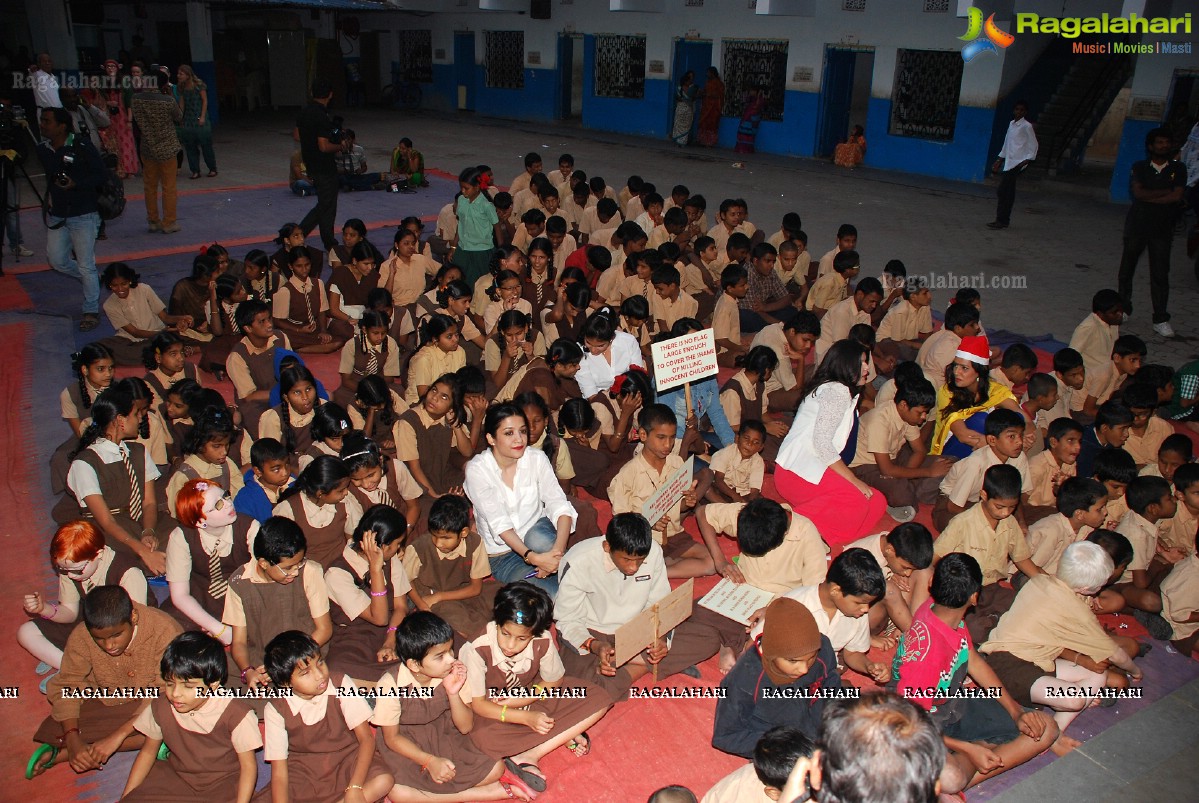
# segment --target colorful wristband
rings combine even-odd
[[[385,589],[377,592],[373,591],[369,592],[369,594],[372,598],[379,597],[385,597],[389,592]]]

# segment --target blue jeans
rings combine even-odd
[[[307,196],[315,194],[315,188],[312,183],[305,179],[300,179],[291,183],[290,187],[293,193],[301,197]]]
[[[691,383],[691,393],[693,409],[699,420],[706,414],[722,447],[733,443],[736,436],[729,423],[719,399],[719,387],[715,378],[711,378]],[[658,402],[672,408],[675,412],[679,437],[681,437],[685,427],[686,407],[685,387],[680,386],[676,388],[659,395]]]
[[[558,577],[554,575],[543,579],[537,577],[525,578],[534,568],[523,561],[520,555],[515,552],[508,552],[495,556],[490,556],[489,561],[493,577],[502,584],[525,580],[544,589],[552,598],[556,596],[558,588]],[[525,547],[535,552],[547,552],[552,550],[557,537],[556,526],[543,516],[521,537]]]
[[[94,247],[101,221],[97,212],[65,218],[65,223],[61,228],[47,230],[47,255],[49,263],[54,270],[80,280],[83,288],[83,305],[82,310],[84,314],[99,314],[99,280],[95,260]],[[48,220],[52,226],[64,220],[51,215]]]

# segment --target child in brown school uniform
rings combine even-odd
[[[209,407],[202,412],[182,445],[183,460],[167,482],[166,489],[166,499],[168,510],[173,517],[176,513],[176,495],[189,480],[204,479],[212,480],[235,496],[244,486],[244,480],[237,464],[229,455],[230,445],[235,433],[233,415],[225,407]]]
[[[314,459],[281,496],[273,511],[274,516],[290,519],[299,526],[306,539],[307,558],[321,565],[322,571],[341,555],[347,540],[354,531],[363,514],[360,504],[349,490],[351,483],[348,470],[338,457],[323,455]]]
[[[39,774],[53,765],[64,747],[69,766],[78,773],[101,768],[115,752],[141,749],[143,739],[133,726],[150,700],[112,696],[101,699],[83,698],[85,690],[145,689],[147,698],[163,685],[157,667],[165,648],[182,629],[168,614],[133,603],[126,591],[118,585],[97,586],[83,597],[81,608],[83,622],[74,629],[65,645],[61,671],[49,681],[46,695],[52,712],[40,725],[33,740],[44,745],[34,755],[33,774]]]
[[[290,695],[269,701],[265,708],[264,759],[271,763],[271,800],[308,800],[326,803],[370,803],[384,799],[394,780],[378,750],[370,725],[371,710],[352,679],[338,673],[330,673],[319,645],[304,632],[291,630],[278,634],[266,647],[264,661],[275,688],[290,690]]]
[[[213,373],[217,381],[225,381],[225,363],[232,348],[243,335],[236,323],[236,310],[238,305],[249,299],[243,277],[225,273],[215,279],[215,291],[216,301],[209,313],[209,328],[213,336],[212,340],[202,346],[199,364]]]
[[[344,341],[335,338],[327,331],[329,303],[324,283],[318,278],[312,278],[314,268],[307,249],[302,247],[293,249],[286,254],[291,276],[271,299],[272,314],[276,326],[289,334],[294,350],[303,353],[330,353],[339,349]]]
[[[558,650],[547,630],[553,622],[553,603],[544,589],[519,581],[503,587],[495,599],[494,610],[484,632],[460,650],[460,659],[467,669],[473,709],[477,717],[470,739],[487,755],[503,758],[506,766],[536,791],[546,789],[546,779],[538,766],[539,760],[564,744],[579,757],[589,754],[591,747],[587,729],[601,719],[612,704],[609,696],[597,686],[566,675]],[[559,688],[567,693],[561,697],[550,696]]]
[[[1077,476],[1077,460],[1084,432],[1083,427],[1071,419],[1063,417],[1050,422],[1047,435],[1048,448],[1028,460],[1030,480],[1030,489],[1024,513],[1025,522],[1030,525],[1058,511],[1056,499],[1061,484],[1066,480]]]
[[[261,416],[269,407],[270,392],[276,381],[274,371],[275,352],[277,348],[290,349],[291,345],[284,333],[275,331],[270,303],[252,300],[241,303],[235,313],[235,321],[245,336],[232,349],[225,363],[228,376],[233,385],[236,401],[242,414],[243,425],[250,433],[257,433]]]
[[[462,486],[465,460],[472,456],[471,433],[463,423],[466,413],[458,381],[453,374],[444,374],[432,382],[415,406],[401,415],[394,429],[397,458],[405,463],[423,491],[423,499],[431,500]],[[471,424],[471,431],[481,429],[482,416],[477,414]]]
[[[271,639],[284,631],[297,629],[309,634],[319,645],[327,644],[332,634],[328,595],[321,564],[307,558],[304,534],[293,521],[274,515],[262,524],[253,544],[253,559],[235,572],[230,579],[221,621],[233,628],[231,655],[238,668],[240,684],[233,685],[254,689],[271,682],[264,663],[264,652]]]
[[[380,730],[376,742],[395,779],[387,798],[394,803],[414,803],[433,800],[449,803],[513,799],[532,800],[537,794],[499,761],[491,759],[476,748],[469,736],[475,722],[466,666],[453,656],[453,628],[430,612],[419,611],[407,617],[397,632],[397,649],[403,665],[386,674],[377,688],[378,696],[371,722]]]
[[[375,505],[387,505],[402,513],[406,522],[410,522],[409,529],[416,529],[421,517],[421,508],[419,500],[423,492],[403,462],[386,456],[379,445],[359,432],[351,432],[343,439],[340,457],[350,477],[349,493],[357,499],[361,510],[366,511]]]
[[[352,404],[360,381],[368,376],[379,376],[388,381],[398,381],[400,374],[400,358],[401,350],[395,339],[389,335],[390,319],[384,314],[370,310],[363,310],[357,323],[356,333],[348,339],[341,351],[338,369],[342,383],[331,399],[346,409]]]
[[[371,291],[378,287],[379,275],[376,271],[377,251],[369,242],[359,241],[350,252],[351,259],[346,263],[334,267],[328,284],[329,316],[329,331],[340,340],[347,341],[354,337],[362,314],[366,309],[367,299]]]
[[[407,596],[411,589],[400,559],[407,527],[405,520],[395,509],[387,505],[374,505],[363,516],[341,555],[333,561],[325,571],[325,580],[329,595],[333,633],[329,646],[329,662],[334,672],[342,673],[361,683],[374,685],[386,670],[396,664],[395,633],[407,610]]]
[[[134,727],[146,738],[130,770],[121,800],[147,803],[164,800],[209,803],[217,800],[249,803],[255,791],[258,767],[255,753],[263,744],[256,713],[245,702],[220,695],[228,676],[225,651],[219,641],[204,633],[189,632],[178,635],[165,649],[158,667],[164,683],[161,696],[151,702],[134,723]],[[165,762],[156,758],[163,744],[171,751]]]
[[[719,399],[727,421],[734,432],[739,432],[742,420],[756,420],[762,422],[767,432],[767,439],[762,454],[764,461],[773,462],[783,439],[789,430],[789,424],[774,417],[766,415],[766,386],[778,365],[778,357],[772,349],[766,346],[754,346],[747,352],[734,359],[734,366],[740,368],[721,388]]]
[[[156,335],[147,342],[143,355],[143,363],[147,370],[143,378],[150,387],[154,395],[153,405],[162,414],[168,390],[183,379],[190,379],[202,384],[197,367],[185,360],[185,341],[177,334],[164,330]],[[224,359],[219,363],[223,367]]]
[[[301,472],[316,458],[322,456],[339,457],[345,437],[352,432],[348,413],[338,404],[330,402],[315,408],[309,430],[312,441],[307,450],[298,456],[297,465]]]
[[[1113,589],[1123,594],[1128,606],[1149,614],[1158,614],[1161,610],[1161,600],[1149,571],[1153,559],[1158,551],[1158,522],[1174,515],[1178,502],[1169,484],[1164,478],[1151,476],[1138,476],[1130,482],[1125,495],[1129,509],[1115,530],[1127,538],[1133,546],[1134,558]]]
[[[766,466],[761,454],[768,437],[766,426],[760,421],[753,419],[744,419],[741,423],[735,442],[715,452],[711,457],[709,466],[712,476],[711,486],[703,497],[706,501],[715,503],[732,502],[747,502],[760,497]]]

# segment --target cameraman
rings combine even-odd
[[[16,179],[17,175],[16,163],[22,161],[26,157],[28,137],[21,127],[26,126],[24,119],[18,120],[15,113],[11,95],[5,88],[0,87],[0,149],[11,150],[15,153],[15,158],[7,166],[7,179],[3,194],[3,207],[0,207],[0,214],[3,218],[3,226],[0,230],[0,249],[5,245],[5,239],[14,256],[21,257],[33,256],[34,252],[23,244],[20,222],[20,195]],[[8,158],[0,154],[0,159]]]
[[[293,138],[300,143],[302,159],[314,186],[318,202],[298,224],[306,236],[319,224],[320,235],[326,251],[331,251],[337,243],[334,235],[339,183],[337,164],[335,155],[342,151],[342,131],[329,119],[328,106],[334,94],[329,80],[318,78],[313,82],[312,101],[301,112],[293,132]]]
[[[85,332],[95,329],[99,322],[99,281],[95,262],[94,247],[100,224],[96,194],[106,181],[106,172],[99,154],[86,137],[77,137],[71,130],[71,115],[64,108],[42,108],[40,116],[40,130],[44,139],[37,150],[47,178],[49,207],[47,214],[47,256],[53,270],[81,279],[83,287],[83,315],[78,329]]]

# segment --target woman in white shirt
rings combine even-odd
[[[854,340],[841,340],[831,346],[823,359],[799,408],[791,428],[779,450],[774,475],[777,490],[796,512],[810,519],[830,547],[840,547],[869,534],[886,511],[885,497],[853,475],[841,456],[855,424],[858,398],[869,371],[869,352]]]
[[[476,527],[487,551],[493,576],[502,584],[524,579],[541,587],[554,597],[558,587],[557,569],[578,516],[558,483],[552,464],[543,451],[529,448],[527,419],[519,406],[502,402],[487,409],[483,427],[489,449],[476,456],[467,464],[464,489],[475,508]]]
[[[582,331],[582,344],[584,348],[584,356],[578,372],[575,377],[583,393],[584,398],[589,398],[599,392],[610,388],[616,377],[626,372],[634,365],[645,368],[645,362],[637,339],[628,333],[618,330],[616,324],[616,314],[608,308],[599,310],[586,321]]]

